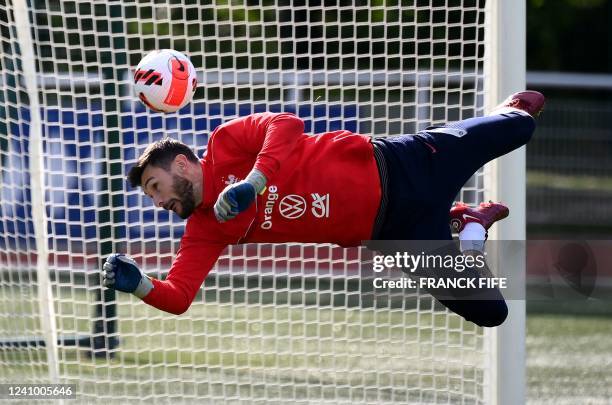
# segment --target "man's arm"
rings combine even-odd
[[[259,170],[269,181],[277,172],[281,164],[292,152],[299,138],[303,134],[304,128],[304,124],[302,120],[294,115],[289,113],[263,113],[259,114],[253,114],[244,118],[244,138],[242,142],[243,147],[255,153],[257,157],[253,168]]]
[[[144,302],[157,308],[175,314],[182,314],[188,309],[209,272],[226,246],[222,245],[204,244],[193,241],[188,238],[183,238],[177,255],[165,280],[153,280],[153,291],[143,298]]]
[[[299,138],[303,134],[304,124],[301,119],[292,114],[286,113],[263,113],[251,115],[232,121],[224,127],[225,146],[248,155],[256,156],[254,167],[245,180],[228,186],[220,194],[214,207],[215,215],[220,222],[232,219],[251,205],[257,194],[263,192],[267,183],[276,173],[279,169],[281,164],[292,152]]]
[[[147,277],[136,267],[136,263],[130,260],[114,260],[110,263],[112,257],[118,257],[113,254],[104,265],[104,283],[107,287],[135,294],[146,303],[164,311],[179,315],[185,312],[191,304],[201,285],[224,249],[225,245],[205,244],[190,240],[190,238],[183,238],[179,250],[166,279],[164,281]],[[138,295],[136,289],[132,289],[131,285],[141,285],[140,281],[145,278],[149,279],[152,286],[145,295]],[[131,280],[130,284],[122,280]]]

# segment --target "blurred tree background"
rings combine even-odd
[[[612,208],[609,203],[612,199],[612,124],[609,119],[612,108],[612,81],[605,75],[612,73],[612,0],[527,0],[527,87],[545,92],[547,99],[546,111],[540,118],[536,135],[527,147],[527,218],[529,238],[569,237],[583,237],[587,239],[609,238],[612,229]],[[546,83],[536,78],[535,71],[546,72]]]
[[[612,2],[608,0],[528,0],[527,21],[527,70],[541,70],[604,73],[612,72],[612,32],[609,28],[612,17]]]

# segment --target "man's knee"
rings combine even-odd
[[[529,142],[536,128],[535,119],[526,113],[520,112],[511,112],[509,113],[501,114],[501,116],[512,118],[509,120],[503,120],[509,124],[504,127],[504,135],[512,136],[519,144],[524,145]]]
[[[508,313],[507,303],[503,299],[483,300],[470,300],[452,299],[450,300],[441,300],[442,303],[454,312],[463,317],[468,321],[472,322],[481,327],[495,327],[500,325],[506,320]]]
[[[495,327],[501,325],[506,320],[508,313],[507,303],[503,300],[497,300],[495,301],[477,301],[476,303],[480,308],[476,309],[467,316],[466,319],[482,327]]]
[[[447,125],[448,127],[463,128],[468,134],[480,139],[483,137],[496,140],[502,145],[506,142],[510,141],[514,144],[526,144],[531,138],[536,128],[535,119],[525,112],[515,111],[505,113],[468,119]]]

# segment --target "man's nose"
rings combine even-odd
[[[154,200],[156,206],[161,207],[163,208],[164,204],[164,203],[163,199],[162,199],[158,197],[157,196]]]

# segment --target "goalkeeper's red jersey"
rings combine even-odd
[[[165,281],[153,280],[154,288],[143,300],[160,309],[175,313],[182,313],[188,308],[205,278],[226,246],[233,244],[256,242],[309,242],[334,243],[343,246],[355,246],[371,238],[373,227],[381,199],[381,185],[370,137],[345,131],[337,131],[313,136],[304,134],[304,121],[291,114],[260,113],[230,121],[216,128],[209,139],[207,150],[201,162],[204,179],[203,202],[188,219],[179,250]],[[218,223],[212,208],[220,192],[228,185],[245,178],[254,167],[267,177],[267,187],[252,206],[228,222]]]

